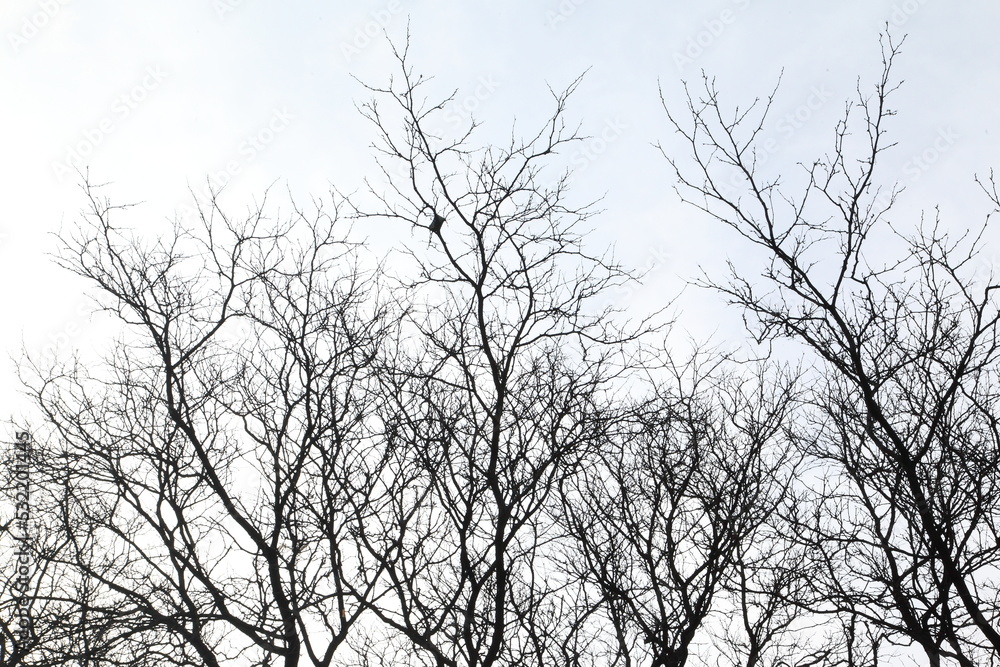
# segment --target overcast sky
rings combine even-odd
[[[1000,4],[992,0],[842,0],[835,2],[752,0],[617,2],[586,0],[275,2],[256,0],[176,0],[157,4],[71,0],[3,0],[0,32],[0,341],[16,357],[22,343],[37,352],[59,339],[85,348],[95,339],[79,284],[54,268],[45,255],[56,247],[50,232],[72,225],[84,203],[75,169],[88,167],[93,181],[111,183],[105,193],[118,202],[145,202],[121,222],[153,235],[189,200],[188,187],[203,191],[207,177],[229,180],[225,202],[239,210],[273,181],[299,195],[326,193],[331,184],[348,193],[377,172],[368,147],[375,134],[354,106],[368,97],[355,78],[382,85],[394,70],[383,32],[400,41],[410,25],[412,63],[443,94],[459,90],[448,116],[457,124],[471,112],[484,122],[482,138],[508,135],[513,120],[526,133],[552,109],[547,86],[560,90],[587,70],[567,114],[595,139],[560,158],[581,167],[574,184],[582,200],[604,195],[603,214],[593,219],[595,248],[613,244],[626,265],[651,269],[645,288],[620,296],[640,311],[678,293],[700,264],[710,271],[740,247],[723,232],[678,203],[669,167],[653,145],[679,150],[659,102],[658,85],[672,107],[682,109],[681,80],[697,81],[702,69],[716,78],[727,103],[738,104],[768,93],[784,70],[772,118],[765,128],[774,141],[768,167],[789,170],[829,149],[833,126],[858,81],[869,87],[880,72],[878,36],[888,22],[897,36],[908,35],[896,74],[906,82],[895,97],[891,136],[899,144],[885,161],[881,177],[908,186],[896,219],[906,225],[939,203],[945,223],[960,228],[978,223],[990,208],[972,180],[1000,164],[1000,130],[995,126],[1000,100]],[[714,295],[685,292],[681,325],[698,336],[712,330],[723,315]],[[19,413],[11,364],[5,360],[0,375],[0,409],[5,417]],[[409,232],[396,226],[375,232],[380,239],[404,239]],[[1000,255],[999,234],[986,253],[987,262]]]

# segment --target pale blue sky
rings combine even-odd
[[[144,202],[126,222],[153,233],[186,201],[188,184],[201,190],[207,175],[237,165],[226,199],[236,209],[274,180],[298,194],[323,194],[331,183],[350,193],[376,171],[367,147],[374,134],[353,105],[366,97],[351,75],[379,84],[393,71],[380,30],[399,40],[410,25],[414,67],[434,77],[437,91],[459,90],[455,115],[470,106],[485,124],[480,138],[507,136],[514,115],[526,133],[550,110],[546,87],[562,88],[588,68],[568,115],[582,123],[584,133],[612,137],[592,161],[570,151],[564,160],[586,165],[575,180],[581,200],[607,194],[592,239],[596,247],[614,242],[622,262],[651,269],[646,287],[621,296],[639,312],[678,292],[700,263],[710,270],[736,251],[730,237],[677,203],[668,166],[651,144],[677,148],[658,100],[657,82],[678,109],[681,78],[697,79],[701,67],[716,77],[728,101],[735,104],[769,92],[784,67],[783,82],[769,127],[777,145],[768,166],[784,169],[828,149],[833,127],[859,76],[866,85],[880,73],[878,35],[887,21],[908,38],[896,72],[907,82],[896,96],[892,136],[900,145],[886,158],[883,177],[909,186],[897,219],[915,221],[919,211],[940,204],[947,225],[975,224],[988,209],[972,178],[999,166],[1000,46],[995,36],[1000,4],[986,0],[844,0],[837,2],[734,0],[609,3],[596,0],[410,1],[268,3],[259,0],[175,0],[170,3],[114,3],[103,0],[6,0],[0,14],[0,319],[0,342],[15,355],[22,340],[36,352],[60,336],[86,348],[95,338],[94,324],[83,313],[79,284],[53,268],[44,255],[55,247],[48,233],[71,223],[84,203],[74,176],[63,173],[73,151],[84,153],[94,181],[112,183],[107,193],[120,202]],[[727,317],[715,296],[688,291],[681,325],[701,336]],[[0,369],[0,410],[5,418],[19,411],[9,362]],[[945,148],[929,168],[914,170],[912,159],[936,143]],[[397,226],[375,231],[380,239],[404,239],[410,232]],[[801,113],[793,133],[781,117]],[[1000,234],[986,257],[1000,257]]]

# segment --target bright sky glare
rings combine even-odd
[[[277,196],[323,194],[332,186],[351,193],[378,173],[368,147],[375,133],[354,106],[369,97],[354,77],[379,86],[395,71],[384,34],[400,42],[410,26],[412,63],[442,95],[458,90],[445,121],[457,127],[473,115],[484,123],[479,139],[506,138],[512,125],[527,134],[552,110],[547,85],[559,90],[587,71],[568,112],[591,139],[563,158],[579,170],[575,181],[580,201],[604,196],[591,241],[598,247],[613,244],[622,263],[649,270],[646,286],[618,296],[638,309],[651,309],[679,292],[701,265],[711,272],[738,248],[733,239],[678,202],[669,167],[653,144],[680,151],[660,105],[658,85],[672,108],[682,111],[681,80],[698,83],[701,70],[716,77],[725,102],[735,106],[769,94],[781,74],[782,80],[768,129],[767,167],[789,173],[830,148],[832,129],[858,84],[868,88],[880,71],[878,36],[888,23],[895,35],[908,35],[896,74],[906,81],[896,96],[891,138],[899,143],[881,171],[887,185],[896,180],[908,188],[895,219],[915,225],[921,212],[940,204],[943,221],[959,230],[979,223],[990,208],[972,180],[1000,166],[1000,130],[995,123],[1000,102],[1000,4],[989,0],[843,0],[836,2],[725,0],[609,3],[596,0],[389,1],[264,3],[259,0],[175,0],[169,3],[113,3],[106,0],[6,0],[0,19],[0,166],[0,341],[15,359],[22,344],[34,352],[90,345],[96,337],[79,282],[53,266],[46,255],[56,247],[51,233],[71,225],[84,205],[76,169],[89,168],[92,181],[111,184],[105,193],[118,202],[144,202],[122,222],[153,235],[210,180],[228,182],[225,201],[239,211],[274,182]],[[681,326],[700,336],[712,333],[729,314],[712,294],[687,292],[681,302]],[[20,413],[12,362],[5,360],[0,376],[0,404],[5,419]],[[1000,255],[1000,234],[984,253],[987,271]],[[371,229],[378,239],[405,239],[410,231]]]

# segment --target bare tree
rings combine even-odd
[[[328,665],[362,611],[371,587],[357,573],[364,565],[352,539],[355,511],[371,488],[379,437],[365,409],[374,385],[374,359],[388,329],[388,310],[374,297],[374,276],[364,269],[334,210],[294,208],[290,216],[270,220],[264,200],[243,219],[229,218],[215,198],[201,205],[194,229],[179,224],[153,244],[130,236],[111,219],[125,212],[84,184],[91,208],[85,224],[65,239],[60,264],[96,285],[98,302],[122,325],[122,335],[97,370],[76,362],[47,369],[27,362],[22,374],[49,426],[38,438],[50,462],[42,479],[47,515],[57,518],[65,546],[45,557],[49,575],[61,577],[67,634],[72,623],[95,642],[83,664],[137,663],[217,666],[241,657],[261,663]]]
[[[44,506],[44,497],[40,494],[39,482],[46,464],[45,453],[32,443],[30,433],[18,427],[18,443],[12,443],[3,470],[3,493],[10,501],[11,514],[5,516],[0,527],[0,560],[4,569],[0,587],[0,664],[13,666],[24,664],[30,658],[32,665],[56,664],[58,656],[85,654],[75,640],[71,622],[72,611],[65,602],[66,597],[87,595],[85,591],[73,590],[52,565],[52,556],[65,546],[65,536],[52,526],[59,523]]]
[[[607,258],[586,253],[579,230],[592,211],[567,205],[566,176],[546,176],[559,149],[580,138],[564,124],[565,102],[577,84],[554,96],[555,110],[537,135],[499,147],[473,148],[471,137],[475,124],[453,141],[438,135],[435,124],[450,100],[426,102],[426,79],[415,75],[404,52],[396,52],[402,74],[385,88],[370,87],[375,97],[362,108],[378,131],[377,155],[389,180],[388,195],[373,187],[379,204],[374,210],[358,212],[367,219],[387,218],[430,231],[430,240],[407,251],[419,277],[401,278],[398,298],[406,303],[406,343],[390,361],[383,418],[394,444],[385,504],[371,506],[372,516],[362,524],[371,554],[380,555],[386,591],[371,608],[387,627],[383,637],[370,637],[368,647],[385,662],[468,666],[578,664],[587,659],[586,643],[571,631],[576,602],[550,548],[560,534],[547,509],[556,499],[559,480],[577,465],[580,455],[607,427],[604,397],[630,363],[622,353],[646,325],[624,332],[613,325],[613,312],[592,305],[596,298],[629,276]]]
[[[771,101],[727,115],[711,80],[701,101],[688,96],[689,123],[667,113],[691,149],[692,164],[669,157],[689,201],[768,255],[761,282],[735,270],[729,282],[705,280],[746,311],[759,341],[797,340],[815,357],[797,382],[778,366],[696,356],[686,364],[648,343],[655,319],[626,324],[601,299],[631,277],[610,256],[586,250],[585,229],[595,204],[573,205],[557,154],[582,136],[565,121],[567,101],[579,82],[553,94],[553,112],[535,134],[477,148],[475,123],[450,140],[437,123],[454,97],[428,102],[428,83],[397,50],[400,73],[360,108],[373,124],[385,187],[371,184],[374,204],[350,203],[355,220],[420,232],[391,263],[370,261],[345,227],[339,198],[271,217],[265,200],[233,219],[213,196],[195,219],[152,241],[127,233],[118,220],[131,213],[84,183],[90,209],[78,231],[64,236],[60,264],[91,282],[100,307],[122,330],[100,364],[23,362],[20,373],[45,420],[37,427],[35,633],[27,646],[0,627],[3,664],[265,665],[400,664],[470,667],[528,664],[781,667],[873,666],[901,644],[921,650],[931,665],[1000,663],[997,519],[1000,514],[996,285],[976,286],[968,276],[979,238],[950,239],[936,224],[904,236],[902,259],[884,262],[870,251],[870,238],[884,222],[898,191],[879,197],[874,169],[883,151],[896,43],[886,37],[881,79],[836,128],[834,152],[806,169],[804,190],[795,197],[757,173],[753,149]]]
[[[796,398],[791,380],[769,377],[763,366],[755,377],[726,367],[726,360],[694,357],[690,362],[667,366],[667,376],[656,380],[652,394],[619,419],[613,436],[589,452],[577,474],[563,483],[564,520],[576,543],[565,561],[590,586],[593,609],[613,634],[609,664],[673,667],[689,664],[696,645],[712,646],[713,665],[722,660],[723,646],[729,646],[738,664],[759,665],[783,629],[775,614],[754,613],[748,591],[761,577],[773,551],[782,549],[786,539],[766,530],[779,506],[786,500],[795,466],[787,432]],[[712,627],[736,616],[743,621],[741,632],[725,631],[721,642],[712,639]]]
[[[880,191],[876,168],[888,148],[885,123],[894,114],[887,104],[895,87],[891,72],[900,44],[887,35],[883,40],[883,73],[871,94],[859,94],[836,129],[833,152],[805,167],[803,190],[792,195],[779,179],[762,179],[756,168],[755,146],[771,101],[726,113],[713,83],[706,79],[703,99],[688,98],[687,119],[668,109],[669,120],[690,146],[691,163],[668,157],[688,201],[767,254],[761,284],[734,268],[730,282],[705,280],[745,311],[760,341],[797,340],[816,360],[808,435],[801,444],[822,472],[808,477],[813,490],[788,518],[812,562],[814,590],[800,599],[814,612],[838,614],[846,628],[862,622],[875,642],[914,643],[931,663],[994,664],[1000,659],[1000,621],[997,596],[1000,437],[996,428],[998,355],[996,284],[977,285],[969,272],[979,244],[978,235],[949,236],[936,221],[913,232],[894,234],[901,247],[896,260],[872,251],[872,236],[902,228],[888,223],[898,190]],[[869,664],[846,655],[847,664]],[[986,190],[997,206],[995,186]]]

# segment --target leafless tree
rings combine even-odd
[[[876,168],[888,148],[886,123],[894,113],[888,105],[895,86],[891,67],[901,44],[887,35],[883,40],[883,73],[871,94],[860,92],[836,129],[833,151],[804,167],[802,190],[793,195],[780,179],[763,179],[757,168],[755,149],[771,100],[727,113],[712,80],[705,79],[704,97],[689,96],[686,117],[667,106],[669,119],[688,144],[691,161],[669,156],[685,199],[766,254],[761,282],[734,267],[730,281],[705,280],[742,308],[760,341],[795,340],[816,360],[807,437],[801,439],[802,449],[817,465],[801,504],[787,516],[811,562],[813,590],[800,598],[813,612],[838,614],[845,628],[866,627],[868,653],[887,643],[911,643],[923,652],[930,664],[985,665],[1000,661],[1000,610],[997,605],[998,521],[1000,517],[1000,437],[997,430],[998,354],[996,284],[975,282],[971,269],[979,247],[979,235],[947,235],[937,219],[910,233],[889,222],[899,189],[881,190]],[[895,237],[899,254],[893,259],[871,247],[874,235]],[[871,664],[847,655],[846,664]],[[985,188],[996,207],[996,188]]]
[[[554,110],[535,134],[479,147],[475,121],[450,139],[441,122],[455,97],[433,98],[428,79],[414,74],[406,50],[396,51],[400,73],[360,108],[374,126],[381,177],[365,196],[270,215],[267,198],[234,219],[214,197],[158,239],[128,232],[119,222],[136,211],[114,205],[85,181],[89,210],[78,230],[64,235],[59,263],[92,284],[99,307],[121,330],[100,363],[23,361],[20,373],[43,418],[36,426],[33,510],[37,518],[34,640],[25,646],[0,626],[3,664],[168,665],[436,665],[728,665],[743,667],[857,667],[876,664],[901,644],[922,651],[931,666],[1000,664],[997,575],[1000,504],[996,287],[969,278],[979,237],[951,238],[936,224],[899,236],[902,259],[886,261],[870,250],[899,191],[880,195],[874,171],[885,145],[896,43],[886,37],[882,78],[838,124],[833,152],[806,168],[801,194],[759,176],[753,152],[771,101],[728,114],[707,78],[704,99],[688,98],[688,122],[668,107],[668,117],[690,147],[692,162],[668,155],[688,200],[767,255],[762,282],[734,268],[730,281],[704,280],[745,310],[758,342],[798,340],[816,361],[791,375],[774,363],[733,363],[734,355],[681,361],[651,344],[656,318],[627,323],[604,299],[631,276],[607,254],[587,251],[585,231],[595,204],[574,204],[558,153],[583,137],[566,120],[568,100],[579,81],[552,95]],[[343,222],[349,216],[370,230],[419,231],[392,261],[371,262]],[[1000,209],[992,180],[985,191]]]
[[[38,438],[50,463],[40,472],[42,506],[66,544],[45,558],[50,577],[59,574],[63,592],[42,593],[69,606],[64,624],[96,642],[83,664],[135,664],[220,665],[240,657],[261,663],[329,665],[371,591],[357,572],[365,566],[353,544],[355,510],[371,489],[379,459],[377,426],[367,416],[377,352],[388,329],[389,310],[376,299],[374,274],[362,264],[335,210],[326,211],[321,203],[271,220],[264,200],[240,220],[228,216],[215,198],[200,204],[198,219],[190,227],[178,223],[156,242],[134,237],[116,224],[125,211],[85,184],[90,207],[86,222],[65,238],[60,263],[96,286],[99,303],[122,326],[121,336],[99,367],[70,362],[48,368],[26,361],[21,373],[48,425]]]
[[[389,364],[384,420],[392,440],[393,490],[362,525],[371,554],[380,556],[386,589],[372,609],[387,628],[381,637],[368,637],[366,646],[381,653],[383,662],[464,666],[578,664],[588,659],[587,643],[571,630],[577,607],[569,582],[552,557],[559,532],[546,508],[556,501],[558,482],[576,466],[582,452],[607,429],[607,395],[629,366],[624,350],[649,326],[642,322],[626,331],[614,325],[613,312],[593,305],[596,299],[629,276],[605,256],[587,254],[580,230],[592,209],[567,205],[567,175],[549,176],[557,151],[580,138],[565,125],[565,105],[576,84],[554,96],[555,110],[538,134],[500,147],[473,147],[473,125],[454,139],[447,139],[437,125],[452,98],[428,103],[425,78],[415,75],[404,52],[397,51],[401,74],[386,87],[370,87],[374,99],[362,108],[380,135],[375,147],[388,182],[387,189],[372,186],[378,204],[358,213],[368,220],[387,219],[430,230],[430,243],[423,236],[407,253],[418,277],[401,277],[396,298],[406,304],[405,341]]]
[[[566,479],[562,487],[566,523],[576,543],[565,561],[589,585],[595,613],[613,634],[607,664],[669,666],[692,664],[696,645],[711,653],[711,664],[721,664],[727,647],[736,665],[761,665],[794,615],[755,606],[751,587],[764,581],[767,565],[788,541],[767,528],[780,505],[786,501],[796,464],[787,433],[795,403],[794,382],[777,372],[770,376],[763,365],[752,377],[727,367],[726,359],[696,357],[684,364],[671,364],[653,386],[652,395],[618,418],[614,433],[582,461],[579,474]],[[731,626],[733,617],[741,621],[735,632]]]

